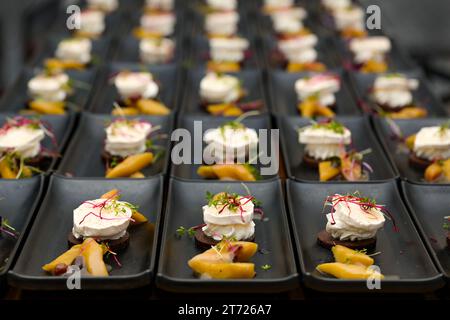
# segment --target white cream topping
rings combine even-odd
[[[207,14],[205,18],[205,29],[207,33],[217,35],[224,35],[229,36],[235,34],[237,31],[239,19],[239,14],[233,10],[229,12],[219,12]]]
[[[159,91],[159,87],[154,80],[152,74],[148,72],[130,72],[120,72],[115,78],[114,82],[117,89],[120,95],[123,99],[132,98],[138,98],[151,99],[156,97]]]
[[[329,10],[334,11],[334,10],[346,8],[352,5],[351,0],[322,0],[322,5]]]
[[[339,78],[333,75],[324,74],[320,74],[308,78],[304,78],[298,79],[295,83],[295,88],[299,101],[303,101],[313,96],[317,98],[320,104],[326,106],[334,105],[336,101],[335,94],[337,92],[340,90],[340,82]]]
[[[416,79],[409,79],[403,75],[397,74],[392,74],[390,75],[378,76],[374,83],[373,89],[374,93],[373,94],[376,102],[383,105],[387,105],[392,108],[398,108],[406,106],[412,104],[413,100],[413,95],[411,90],[417,90],[419,83]]]
[[[216,73],[209,72],[200,82],[200,94],[201,98],[207,102],[212,103],[227,103],[236,101],[240,96],[240,83],[238,78],[230,75],[219,75]]]
[[[161,39],[142,39],[139,45],[140,53],[140,57],[143,62],[151,64],[164,63],[168,61],[173,57],[175,46],[174,40],[167,38],[163,38]]]
[[[206,2],[208,6],[215,10],[220,10],[224,11],[235,10],[237,7],[237,0],[207,0]]]
[[[353,6],[349,7],[336,9],[333,13],[333,15],[336,28],[341,31],[347,29],[361,30],[365,30],[365,14],[361,7],[351,5]]]
[[[354,59],[356,63],[362,63],[366,62],[370,60],[379,61],[385,61],[385,54],[391,50],[391,43],[388,37],[382,36],[371,36],[364,38],[356,38],[351,40],[349,47],[351,51],[354,55]]]
[[[417,156],[432,161],[438,159],[446,159],[450,158],[450,129],[435,126],[433,127],[426,127],[421,129],[416,135],[413,149]]]
[[[23,158],[31,158],[37,156],[41,150],[41,146],[40,142],[45,138],[45,132],[41,129],[32,128],[25,125],[23,126],[12,127],[6,130],[0,129],[0,154],[4,152],[16,152],[20,154]]]
[[[259,139],[256,130],[246,127],[238,128],[234,128],[228,125],[224,125],[223,127],[207,130],[204,135],[203,139],[212,153],[212,155],[216,162],[221,163],[227,163],[234,162],[234,159],[243,159],[249,154],[250,150],[256,150]]]
[[[92,43],[90,39],[84,38],[75,38],[71,39],[66,39],[59,42],[56,50],[55,54],[58,59],[65,60],[71,60],[79,62],[85,64],[89,63],[91,61],[91,57]]]
[[[264,0],[264,6],[272,8],[283,8],[292,7],[294,4],[294,0]]]
[[[152,129],[151,123],[133,120],[124,120],[118,119],[110,124],[106,129],[105,150],[114,156],[126,157],[132,155],[144,152],[146,149],[146,140]]]
[[[345,145],[349,145],[351,142],[351,131],[344,127],[344,133],[338,133],[332,130],[322,127],[316,128],[312,125],[300,129],[299,134],[299,142],[302,144],[306,144],[304,152],[314,159],[323,160],[333,157],[340,156],[345,150]]]
[[[242,213],[238,207],[234,212],[227,207],[222,209],[224,205],[211,206],[207,205],[203,206],[203,218],[206,225],[201,229],[208,236],[218,241],[222,240],[223,237],[236,239],[238,241],[251,238],[254,234],[254,229],[255,225],[253,221],[254,213],[254,205],[252,201],[242,196],[239,200],[242,208]]]
[[[77,238],[86,238],[91,237],[102,240],[112,240],[121,238],[125,233],[132,215],[132,210],[129,203],[121,201],[108,201],[102,210],[101,204],[105,203],[105,199],[96,199],[85,202],[73,211],[73,226],[72,233]]]
[[[247,39],[239,37],[233,37],[231,38],[213,38],[209,40],[210,52],[212,60],[217,61],[223,61],[240,62],[244,60],[245,56],[245,52],[249,47],[249,42]]]
[[[163,36],[167,36],[171,35],[174,31],[176,19],[174,13],[157,13],[155,14],[151,13],[142,15],[140,21],[141,27],[147,31],[159,34]]]
[[[65,101],[67,94],[66,89],[69,81],[69,77],[63,73],[58,73],[60,74],[50,75],[40,74],[30,79],[28,83],[28,89],[31,96],[35,99],[41,99],[47,101]]]
[[[174,0],[146,0],[146,7],[152,9],[158,9],[166,11],[170,11],[173,10],[174,6]]]
[[[316,61],[318,56],[317,52],[314,47],[315,47],[318,41],[317,36],[313,34],[309,34],[305,35],[299,36],[296,37],[278,41],[279,48],[288,61],[298,63],[310,63]]]
[[[385,220],[384,216],[380,209],[376,208],[370,208],[364,209],[358,204],[347,202],[337,202],[337,198],[341,195],[335,195],[332,201],[335,206],[335,212],[332,214],[327,214],[327,221],[326,230],[333,238],[341,240],[347,240],[354,241],[374,238],[378,230],[383,227]]]
[[[101,11],[111,12],[117,9],[119,5],[119,1],[117,0],[87,0],[88,6],[89,8],[103,10]]]
[[[103,12],[99,10],[86,10],[81,13],[80,18],[80,31],[91,34],[96,35],[100,35],[105,29],[105,16]]]
[[[274,28],[277,33],[295,33],[301,31],[304,27],[304,26],[301,20],[294,17],[288,15],[284,16],[277,14],[272,17],[273,25]]]

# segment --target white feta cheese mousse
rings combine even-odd
[[[318,103],[323,106],[332,106],[336,103],[336,99],[335,95],[340,89],[340,80],[337,76],[330,74],[319,74],[311,77],[298,79],[295,83],[295,88],[297,95],[299,101],[304,101],[313,98],[317,99]]]
[[[144,63],[153,64],[161,63],[165,63],[171,60],[173,56],[175,47],[175,43],[172,39],[166,38],[156,39],[150,38],[148,39],[141,39],[139,46],[140,58]]]
[[[73,38],[69,39],[65,39],[59,42],[56,50],[55,55],[58,59],[68,61],[74,61],[78,62],[82,64],[86,64],[91,61],[91,57],[92,43],[90,39],[84,38]]]
[[[86,10],[80,13],[80,31],[83,33],[95,36],[99,36],[104,32],[105,28],[105,15],[102,11],[98,10]]]
[[[440,159],[444,160],[450,158],[450,129],[444,127],[434,126],[432,127],[425,127],[420,130],[416,135],[413,150],[418,157],[426,159],[432,161]]]
[[[209,40],[211,59],[215,61],[240,62],[244,60],[245,56],[245,52],[249,47],[249,42],[247,39],[239,37],[232,37],[230,38],[213,38]]]
[[[349,46],[350,50],[353,54],[355,63],[365,63],[369,61],[373,61],[382,62],[385,60],[385,56],[391,49],[391,43],[388,37],[382,36],[369,36],[371,37],[359,38],[355,38],[351,40]]]
[[[175,26],[176,19],[174,14],[170,12],[165,12],[163,13],[149,13],[142,15],[140,22],[142,28],[148,32],[163,36],[165,37],[173,34]]]
[[[233,102],[239,99],[241,92],[240,83],[238,78],[231,75],[221,74],[210,72],[200,81],[200,96],[205,102],[210,103],[228,103]]]
[[[230,36],[236,34],[238,28],[239,16],[238,12],[232,11],[227,12],[220,12],[210,13],[206,15],[205,20],[205,29],[207,33],[211,35]]]
[[[174,9],[174,0],[146,0],[146,7],[149,9],[155,10],[170,11]]]
[[[64,101],[67,96],[67,90],[69,82],[69,77],[64,73],[60,73],[56,74],[41,74],[37,75],[29,80],[28,85],[28,90],[31,96],[36,99],[55,102],[60,101]]]
[[[125,157],[141,153],[145,151],[147,138],[152,129],[152,125],[150,123],[138,120],[121,119],[119,118],[112,122],[106,129],[105,151],[109,152],[113,156]]]
[[[418,80],[414,79],[410,79],[403,75],[399,74],[389,74],[377,77],[374,83],[373,90],[373,95],[377,103],[381,105],[385,105],[391,108],[401,108],[413,104],[413,97],[412,90],[416,90],[418,88],[419,84]]]
[[[43,129],[27,122],[15,125],[13,121],[4,125],[0,130],[0,153],[17,152],[22,158],[32,158],[38,155],[41,149],[41,141],[45,138],[45,133]]]
[[[311,63],[317,61],[318,54],[314,47],[317,45],[318,40],[317,36],[313,34],[307,34],[305,35],[298,36],[291,38],[286,39],[278,41],[278,46],[280,50],[289,62],[298,63]]]
[[[118,7],[119,5],[119,1],[117,0],[87,0],[88,6],[90,8],[104,11],[108,13],[115,11]]]
[[[236,10],[237,6],[237,0],[207,0],[206,2],[209,7],[214,10],[221,11],[227,11]]]
[[[365,14],[361,7],[355,6],[351,6],[349,7],[336,9],[333,13],[334,21],[336,29],[340,31],[352,29],[351,30],[365,31]]]
[[[114,82],[119,94],[123,99],[136,98],[150,99],[154,98],[158,95],[159,89],[158,85],[154,80],[152,74],[148,72],[134,72],[122,71],[115,77]]]

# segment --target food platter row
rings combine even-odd
[[[7,264],[2,271],[2,281],[8,280],[10,285],[25,289],[54,290],[67,288],[67,278],[49,275],[41,267],[65,250],[67,236],[73,224],[72,209],[87,199],[92,199],[114,187],[121,191],[123,198],[139,206],[149,222],[143,225],[130,228],[130,242],[127,249],[118,255],[121,267],[113,265],[109,277],[81,277],[81,287],[85,289],[129,289],[151,284],[168,291],[184,292],[280,292],[295,289],[301,284],[319,291],[346,292],[368,292],[366,280],[346,280],[331,278],[317,271],[316,265],[331,260],[331,252],[317,244],[317,235],[325,224],[325,215],[321,214],[324,199],[330,194],[343,193],[356,190],[375,198],[389,208],[396,228],[389,224],[378,233],[376,264],[385,276],[381,285],[382,292],[429,292],[442,287],[449,274],[448,250],[442,226],[442,218],[446,213],[446,204],[449,187],[437,185],[421,185],[396,181],[357,184],[347,183],[337,184],[303,183],[289,179],[284,186],[278,178],[259,183],[250,182],[245,185],[257,199],[263,199],[264,219],[256,221],[255,232],[259,249],[253,258],[256,267],[256,277],[252,279],[201,279],[194,277],[186,261],[201,251],[190,234],[179,233],[181,226],[193,226],[201,223],[201,208],[205,201],[204,194],[222,192],[224,184],[220,182],[196,182],[175,178],[165,179],[161,176],[139,180],[120,179],[111,181],[93,178],[69,178],[56,174],[49,177],[39,176],[26,180],[0,181],[2,197],[8,200],[0,203],[2,210],[21,234],[17,242],[1,242],[6,251]],[[230,191],[241,193],[246,192],[240,182],[226,183]],[[432,211],[426,205],[430,200],[435,204]],[[168,182],[167,196],[164,186]]]

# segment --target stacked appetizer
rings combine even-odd
[[[46,59],[44,64],[47,69],[55,72],[67,70],[83,70],[92,64],[92,40],[88,38],[77,37],[62,39],[57,45],[54,55],[54,57]]]
[[[372,87],[372,99],[376,105],[380,113],[395,119],[401,119],[422,118],[427,116],[427,109],[417,105],[414,100],[413,91],[418,89],[419,84],[418,80],[409,78],[402,74],[395,73],[391,73],[377,76]]]
[[[71,231],[68,236],[68,243],[70,249],[49,263],[42,267],[43,270],[56,276],[66,276],[71,274],[75,271],[81,271],[83,275],[100,276],[108,276],[111,268],[106,265],[104,261],[104,255],[107,254],[113,258],[120,267],[120,263],[117,257],[117,252],[125,250],[129,244],[130,235],[128,231],[129,226],[145,223],[148,221],[146,217],[138,212],[136,206],[128,202],[120,201],[120,194],[118,190],[114,189],[97,199],[84,201],[79,207],[73,210],[73,226]]]
[[[338,1],[332,0],[322,0],[321,3],[327,13],[331,16],[334,28],[340,35],[343,39],[361,38],[367,36],[367,32],[365,29],[365,12],[360,6],[355,4],[350,0],[342,0]]]
[[[257,153],[258,139],[258,135],[255,129],[248,128],[241,122],[242,118],[235,119],[237,120],[227,122],[217,128],[208,130],[204,135],[203,139],[207,146],[205,150],[206,159],[204,160],[209,164],[201,165],[196,172],[200,176],[207,179],[254,181],[261,178],[256,168],[252,165],[258,157]]]
[[[106,167],[106,178],[118,178],[122,177],[139,178],[144,178],[145,176],[141,171],[153,163],[158,158],[158,154],[155,156],[153,152],[156,147],[150,137],[151,133],[157,130],[148,122],[137,119],[118,118],[112,121],[106,129],[106,136],[104,150],[101,154]]]
[[[295,88],[299,102],[298,109],[302,117],[312,118],[320,116],[330,118],[335,116],[336,104],[336,99],[335,95],[340,89],[340,78],[334,74],[326,73],[321,74],[316,74],[309,77],[305,77],[298,79],[295,83]]]
[[[123,116],[143,114],[150,115],[156,115],[158,116],[170,114],[170,109],[161,102],[159,98],[160,88],[151,72],[144,72],[120,71],[114,78],[114,84],[120,99],[116,101],[114,110],[112,111],[112,115],[118,115]]]
[[[37,173],[47,170],[53,158],[56,157],[56,153],[50,150],[45,149],[41,144],[42,140],[47,136],[52,140],[56,148],[56,140],[54,135],[51,131],[42,121],[35,119],[30,119],[22,117],[15,117],[7,121],[0,129],[0,177],[6,179],[17,179],[30,177]]]
[[[216,116],[239,116],[248,111],[261,109],[262,105],[261,101],[259,100],[247,102],[241,102],[247,94],[239,78],[233,75],[213,72],[209,72],[200,80],[200,92],[201,106],[210,114]]]
[[[388,55],[391,50],[391,43],[390,39],[384,36],[368,36],[360,38],[354,38],[349,41],[349,49],[352,55],[352,63],[354,69],[364,73],[382,73],[388,71]]]
[[[417,133],[406,138],[405,142],[410,152],[409,159],[410,165],[419,170],[424,170],[424,177],[427,182],[450,182],[450,134],[449,123],[447,122],[440,126],[424,127],[420,129]]]
[[[340,123],[334,120],[327,120],[315,123],[299,129],[299,143],[305,145],[303,160],[305,164],[313,168],[319,168],[319,173],[320,181],[327,181],[335,179],[349,181],[363,181],[369,179],[369,174],[372,169],[367,163],[363,161],[363,156],[369,151],[358,152],[354,150],[346,150],[346,146],[351,145],[351,134],[350,130]]]

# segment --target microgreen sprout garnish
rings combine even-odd
[[[117,256],[117,253],[113,252],[110,248],[107,242],[103,242],[100,244],[103,249],[104,252],[106,252],[106,258],[112,257],[115,262],[120,269],[122,266]]]
[[[332,131],[338,134],[344,134],[345,130],[345,126],[340,123],[336,121],[331,119],[327,119],[327,120],[317,122],[313,122],[312,127],[314,129],[324,129]]]
[[[347,207],[349,215],[351,213],[349,203],[357,205],[361,208],[363,212],[369,215],[373,215],[372,209],[379,210],[388,220],[392,220],[394,229],[397,233],[398,229],[396,223],[393,217],[385,205],[377,204],[375,199],[361,195],[359,191],[355,191],[354,193],[345,195],[335,194],[332,196],[328,196],[325,200],[323,210],[324,212],[326,207],[331,207],[330,213],[331,219],[330,223],[333,225],[337,223],[334,218],[334,214],[336,207],[339,203],[344,203]]]
[[[268,264],[265,264],[261,266],[261,269],[265,271],[267,271],[271,269],[272,267],[272,266]]]
[[[219,128],[221,132],[221,133],[223,137],[226,128],[229,128],[233,130],[240,130],[245,129],[245,125],[241,122],[245,119],[251,116],[259,115],[261,113],[258,111],[251,111],[244,113],[235,119],[231,121],[228,121],[221,125]]]
[[[0,216],[0,233],[3,233],[13,238],[18,238],[18,233],[15,228],[12,227],[9,223],[7,219],[2,218],[2,216]]]
[[[56,136],[52,130],[50,125],[44,122],[38,118],[28,118],[20,116],[18,116],[11,118],[7,118],[6,122],[0,129],[0,135],[4,135],[10,130],[14,128],[18,128],[23,127],[33,130],[41,130],[51,139],[54,146],[57,146]]]
[[[443,218],[447,221],[445,223],[444,221],[443,228],[446,230],[450,231],[450,216],[447,216]]]
[[[445,135],[448,130],[450,130],[450,120],[449,120],[445,122],[439,126],[439,134],[441,135]]]
[[[179,237],[184,237],[182,236],[187,235],[192,238],[193,236],[194,238],[196,230],[201,228],[205,226],[207,224],[203,224],[188,228],[187,228],[183,226],[178,227],[176,231],[176,235]]]

